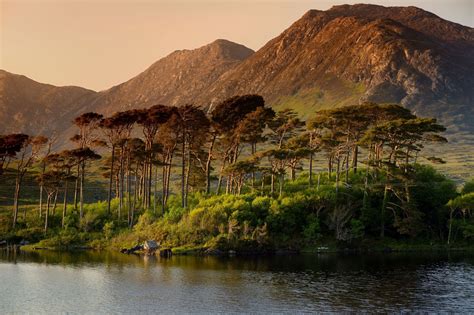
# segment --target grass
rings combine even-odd
[[[365,86],[362,84],[356,84],[330,76],[328,76],[319,87],[303,89],[299,90],[296,94],[284,96],[272,102],[272,107],[277,110],[288,108],[290,108],[294,110],[304,118],[308,118],[316,111],[322,109],[332,108],[359,103],[359,99],[362,97],[365,91]]]
[[[458,142],[452,142],[440,146],[436,145],[427,146],[423,152],[424,157],[434,156],[442,158],[447,164],[434,164],[424,159],[423,159],[422,163],[431,165],[437,169],[440,172],[446,175],[457,183],[460,184],[473,177],[474,177],[474,144]]]

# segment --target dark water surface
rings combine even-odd
[[[177,256],[167,259],[144,257],[108,252],[78,252],[72,253],[40,251],[32,253],[13,253],[0,252],[0,314],[15,312],[26,313],[156,313],[299,313],[323,311],[383,311],[474,312],[474,255],[467,253],[424,253],[353,255],[329,254],[308,256],[249,258],[228,258]]]

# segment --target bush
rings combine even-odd
[[[363,238],[364,234],[365,227],[362,221],[357,219],[351,219],[350,223],[351,229],[351,235],[353,239]]]
[[[33,243],[37,242],[43,238],[44,238],[44,229],[39,227],[31,227],[33,228],[28,228],[20,230],[15,233],[15,238],[20,241],[25,240],[31,243]]]
[[[157,218],[155,214],[152,211],[148,210],[139,216],[137,223],[134,228],[136,230],[144,229],[145,228],[155,222]]]
[[[474,222],[463,222],[461,225],[462,234],[464,238],[471,241],[474,240]]]
[[[170,207],[169,207],[167,212],[166,212],[164,217],[170,222],[172,223],[176,223],[180,221],[185,213],[187,212],[186,209],[182,208],[181,205],[177,207],[176,206]]]
[[[463,194],[473,193],[474,191],[474,178],[465,183],[461,192]]]
[[[320,223],[318,218],[314,214],[310,214],[307,218],[307,224],[303,231],[303,236],[304,234],[305,240],[309,243],[311,243],[317,240],[320,236]]]
[[[107,240],[108,240],[113,236],[115,227],[114,222],[108,222],[104,225],[103,230],[103,232],[106,239]]]

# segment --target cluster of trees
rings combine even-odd
[[[383,190],[383,197],[379,210],[379,234],[385,236],[388,210],[393,216],[395,225],[401,234],[416,235],[417,224],[423,217],[413,198],[416,185],[416,164],[421,150],[426,142],[447,142],[440,134],[446,129],[431,118],[420,118],[398,104],[380,105],[371,103],[318,111],[307,121],[302,121],[295,112],[289,109],[276,112],[265,106],[264,99],[258,95],[246,95],[229,98],[207,111],[192,105],[178,107],[158,105],[145,109],[135,109],[115,113],[107,117],[97,113],[85,113],[73,120],[78,132],[72,139],[75,149],[52,152],[53,139],[17,134],[0,136],[0,177],[10,161],[15,160],[16,185],[13,212],[13,228],[17,223],[22,180],[26,172],[34,166],[40,165],[37,179],[40,189],[39,217],[44,216],[44,229],[48,230],[50,207],[56,208],[58,194],[63,196],[62,227],[70,199],[69,192],[73,188],[73,206],[80,220],[84,215],[84,190],[88,168],[92,161],[100,160],[100,166],[108,180],[107,214],[124,223],[126,213],[128,227],[135,225],[137,211],[149,210],[166,214],[170,193],[179,194],[182,209],[189,208],[189,192],[239,195],[245,192],[276,197],[284,195],[286,184],[296,180],[296,173],[303,171],[308,174],[305,186],[318,190],[324,182],[334,188],[336,200],[343,203],[349,200],[342,190],[361,183],[350,180],[356,175],[362,179],[362,209],[371,208],[371,194]],[[111,203],[115,197],[118,201],[117,210],[112,214]],[[432,162],[443,163],[439,158],[429,157]],[[46,212],[43,205],[43,194],[46,195]],[[180,188],[173,191],[173,184],[177,184]],[[453,203],[452,209],[460,208]]]

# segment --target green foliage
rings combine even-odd
[[[114,222],[107,222],[103,227],[103,231],[104,237],[108,240],[113,236],[115,227]]]
[[[464,238],[471,241],[474,240],[474,222],[463,222],[461,225],[462,234]]]
[[[466,194],[474,192],[474,178],[465,183],[463,187],[461,192],[462,194]]]
[[[147,210],[149,211],[145,211],[138,219],[138,221],[136,225],[135,224],[135,229],[140,230],[138,229],[143,229],[155,222],[157,217],[156,216],[153,212],[154,211]]]
[[[44,232],[43,228],[37,227],[29,227],[31,228],[22,229],[15,233],[15,238],[19,240],[25,240],[32,243],[37,242],[44,238]]]
[[[353,239],[355,239],[362,238],[364,235],[365,227],[362,221],[357,219],[351,219],[350,223],[351,229],[351,235]]]
[[[472,238],[472,216],[474,193],[474,181],[466,182],[459,196],[455,183],[431,167],[415,164],[424,156],[418,153],[429,143],[447,141],[439,133],[446,130],[433,119],[418,117],[398,104],[381,105],[368,103],[318,111],[306,124],[293,110],[282,110],[275,114],[270,108],[265,108],[263,97],[255,95],[235,96],[218,105],[208,114],[195,106],[169,107],[158,105],[147,109],[118,113],[106,118],[94,113],[83,114],[75,121],[82,134],[72,137],[84,145],[91,141],[96,123],[108,134],[108,142],[114,144],[115,164],[102,161],[89,168],[89,163],[99,158],[90,148],[75,149],[78,158],[71,160],[88,174],[106,171],[117,184],[126,183],[124,196],[133,195],[133,221],[129,201],[125,199],[119,215],[119,198],[112,199],[110,205],[104,201],[83,204],[81,212],[69,205],[64,219],[58,210],[49,216],[47,233],[43,233],[44,217],[39,218],[36,206],[30,205],[25,219],[20,218],[13,229],[11,214],[0,213],[0,232],[12,239],[42,240],[43,244],[55,247],[67,247],[86,243],[101,247],[106,243],[124,246],[134,245],[147,239],[154,239],[166,246],[196,249],[203,246],[222,250],[239,249],[298,248],[312,245],[326,238],[345,243],[387,235],[394,239],[443,239],[449,230],[453,240]],[[58,188],[60,201],[65,178],[54,173],[78,174],[76,168],[65,162],[63,154],[51,153],[39,177],[50,197]],[[158,181],[159,190],[154,198],[146,194],[153,191],[154,179],[162,169],[163,179]],[[143,134],[143,139],[128,139],[137,123]],[[308,91],[308,96],[317,97],[317,103],[326,96],[319,91]],[[105,199],[94,191],[85,200]],[[177,182],[177,159],[184,167]],[[212,194],[218,174],[220,180],[216,195]],[[433,163],[442,160],[436,155],[426,158]],[[181,180],[185,193],[180,193]],[[169,174],[169,188],[165,183]],[[29,179],[26,175],[25,183],[31,184]],[[307,168],[311,160],[312,169]],[[125,166],[125,172],[118,171]]]
[[[318,239],[319,239],[321,235],[320,232],[320,224],[319,220],[314,214],[310,214],[307,218],[307,224],[303,231],[303,234],[307,242],[312,243]]]

